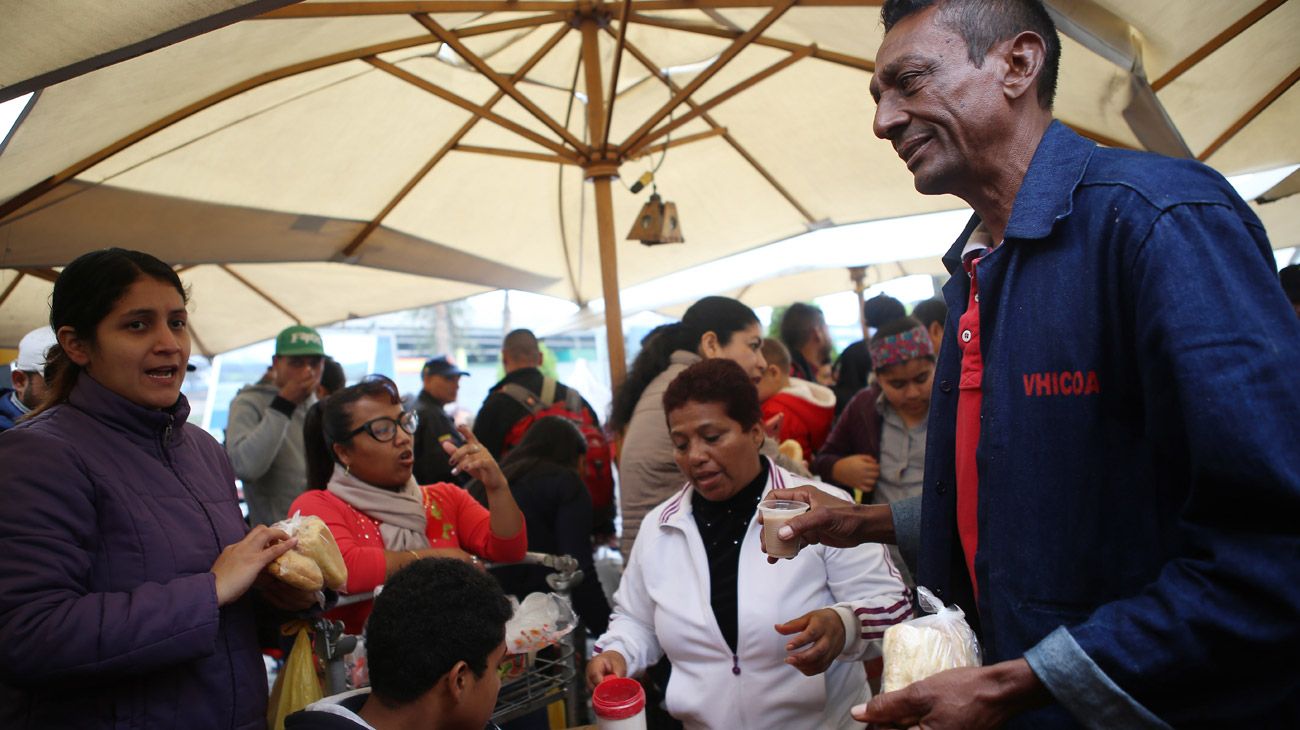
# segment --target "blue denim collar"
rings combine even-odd
[[[1053,120],[1040,141],[1015,199],[1004,239],[1042,239],[1050,234],[1056,222],[1070,215],[1073,210],[1073,193],[1083,177],[1096,145],[1075,133],[1059,121]],[[950,274],[960,270],[962,248],[981,220],[973,214],[959,237],[942,259]]]

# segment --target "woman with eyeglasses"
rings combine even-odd
[[[348,569],[347,594],[371,592],[405,564],[426,557],[453,557],[481,567],[480,557],[497,563],[522,561],[527,547],[524,518],[497,463],[467,428],[460,429],[467,442],[457,449],[446,443],[452,467],[484,483],[489,507],[485,509],[458,485],[443,483],[419,486],[413,478],[413,435],[419,422],[416,412],[404,411],[396,384],[382,376],[372,376],[339,391],[310,409],[304,427],[309,490],[296,499],[289,512],[320,516],[334,535]],[[338,608],[327,616],[344,621],[346,632],[359,634],[371,609],[371,600]]]

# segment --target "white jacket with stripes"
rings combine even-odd
[[[704,545],[692,516],[690,484],[647,514],[617,593],[610,628],[597,642],[598,651],[616,650],[627,660],[629,675],[636,676],[666,653],[673,665],[666,701],[668,711],[689,729],[704,728],[861,728],[849,715],[849,708],[870,698],[861,661],[878,656],[884,628],[911,617],[911,600],[885,548],[875,543],[842,550],[818,545],[804,547],[796,558],[769,565],[760,547],[760,525],[753,518],[743,541],[738,572],[738,648],[734,655],[721,633],[710,604],[710,578]],[[785,662],[787,637],[776,633],[774,626],[823,607],[834,607],[847,627],[844,651],[824,674],[808,678]],[[809,483],[842,499],[843,491],[771,466],[764,491]]]

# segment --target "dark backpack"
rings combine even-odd
[[[596,423],[576,390],[568,388],[564,400],[556,401],[557,380],[546,376],[540,395],[514,382],[502,385],[501,392],[511,397],[528,411],[528,415],[521,418],[511,427],[504,440],[502,458],[523,439],[526,432],[536,420],[549,416],[560,416],[574,423],[587,441],[583,480],[590,494],[596,515],[613,510],[613,495],[612,452],[606,436]]]

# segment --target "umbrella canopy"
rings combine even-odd
[[[621,2],[430,0],[305,2],[286,6],[44,88],[0,156],[0,266],[26,269],[31,279],[108,240],[145,248],[175,263],[270,266],[279,261],[330,261],[342,266],[430,274],[471,287],[511,286],[584,303],[604,295],[614,381],[623,367],[618,291],[627,287],[818,227],[960,207],[955,198],[919,196],[890,146],[873,139],[867,85],[881,36],[877,2],[835,0],[628,0]],[[1231,174],[1300,161],[1300,145],[1288,131],[1297,111],[1300,5],[1279,0],[1200,3],[1059,0],[1049,3],[1066,35],[1057,116],[1105,144],[1192,153]],[[634,194],[623,187],[650,170],[662,197],[677,203],[687,244],[652,247],[617,241],[638,214],[649,190]],[[0,342],[15,338],[6,328],[17,287],[0,306]],[[274,333],[269,321],[241,323],[250,341]],[[298,301],[272,287],[264,291],[292,311]],[[11,32],[58,38],[39,24]]]

